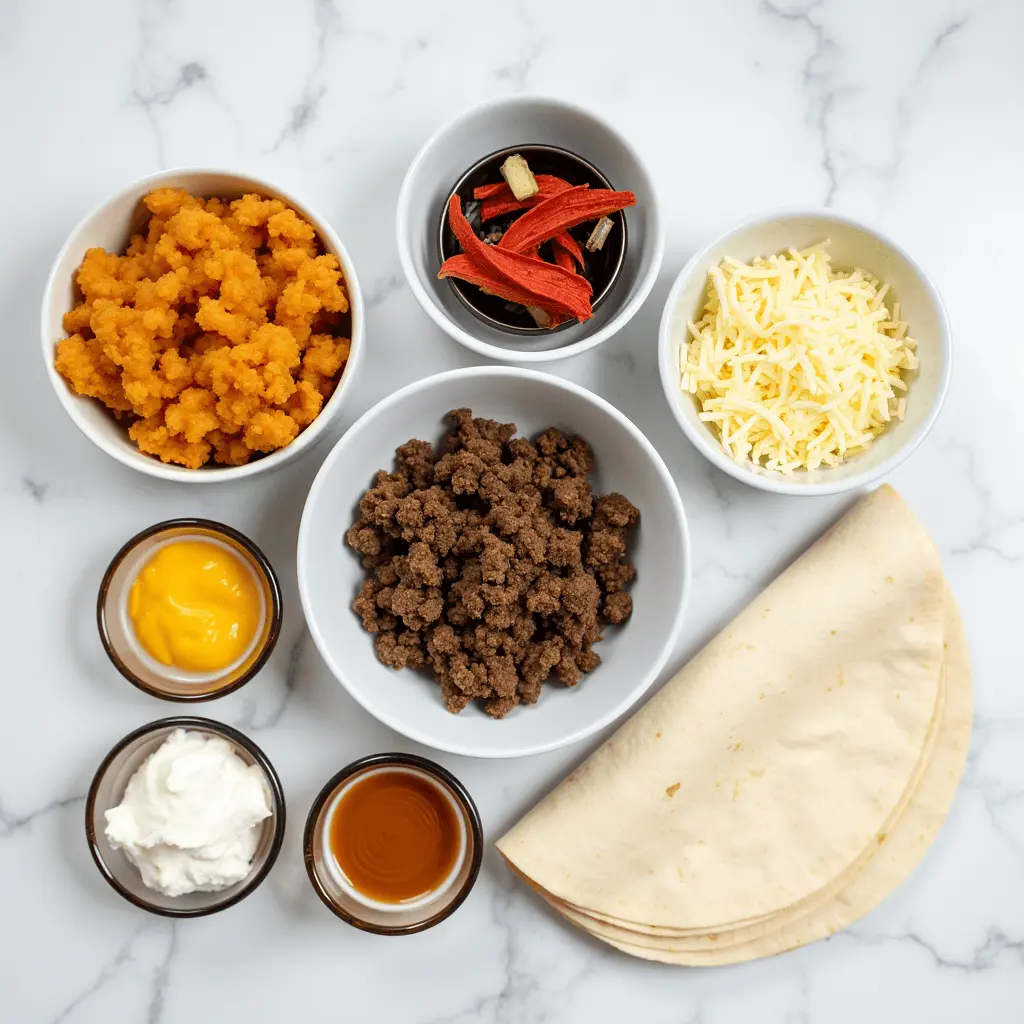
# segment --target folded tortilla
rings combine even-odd
[[[745,944],[780,929],[786,924],[806,917],[840,895],[855,877],[864,871],[892,834],[905,819],[912,804],[917,798],[926,774],[933,764],[933,757],[940,734],[945,725],[947,706],[946,667],[944,663],[940,676],[939,696],[920,759],[893,813],[876,839],[868,844],[857,859],[833,880],[808,898],[767,916],[716,930],[667,928],[626,921],[563,902],[545,892],[540,894],[570,920],[600,937],[680,952]],[[950,617],[956,622],[956,614],[947,610],[947,630]],[[967,677],[968,699],[970,691]]]
[[[784,573],[605,744],[499,841],[498,847],[512,865],[565,909],[629,931],[672,932],[665,938],[764,927],[783,910],[810,912],[841,890],[870,847],[883,844],[894,821],[904,812],[927,765],[941,715],[944,614],[943,580],[937,552],[921,525],[892,488],[883,487],[867,497]]]
[[[835,934],[875,908],[906,879],[935,839],[952,805],[965,765],[970,742],[973,711],[971,673],[966,636],[951,593],[947,592],[944,678],[946,698],[934,750],[911,801],[882,844],[868,851],[869,855],[840,892],[822,906],[803,914],[784,911],[755,928],[742,940],[738,931],[682,940],[620,933],[578,911],[569,911],[546,893],[543,897],[569,920],[602,940],[637,957],[690,966],[709,966],[742,962],[783,952]]]

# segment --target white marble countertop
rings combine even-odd
[[[0,377],[0,508],[6,581],[0,603],[7,653],[0,733],[0,1015],[8,1023],[104,1021],[197,1024],[208,1021],[584,1022],[632,1019],[665,1024],[1021,1021],[1024,1017],[1024,694],[1018,645],[1024,596],[1024,344],[1007,296],[1019,297],[1024,161],[1024,6],[1014,0],[768,0],[479,4],[161,0],[4,0],[0,5],[0,176],[5,196],[0,272],[6,365]],[[364,935],[337,921],[317,900],[301,867],[300,834],[307,807],[327,776],[356,756],[383,749],[417,749],[368,717],[331,678],[306,635],[297,598],[293,552],[303,497],[326,445],[292,469],[227,488],[176,487],[141,477],[96,451],[58,408],[39,361],[38,308],[45,274],[66,233],[86,210],[131,179],[177,163],[233,166],[278,180],[328,215],[349,247],[369,298],[368,366],[342,427],[399,384],[473,360],[427,320],[403,281],[393,240],[393,206],[407,164],[428,133],[472,101],[526,90],[587,104],[629,133],[662,187],[669,241],[661,278],[636,320],[596,352],[550,367],[617,403],[657,444],[677,479],[693,528],[696,591],[674,667],[715,631],[848,502],[774,497],[748,489],[709,467],[681,436],[662,398],[655,365],[656,327],[670,281],[697,246],[754,211],[825,204],[880,226],[921,258],[947,299],[958,353],[949,401],[933,436],[892,478],[935,537],[966,618],[976,674],[977,719],[968,771],[947,825],[913,877],[876,912],[830,941],[748,966],[692,971],[633,961],[556,922],[489,852],[478,886],[456,916],[432,932],[398,941]],[[177,925],[139,913],[109,890],[91,863],[82,832],[82,796],[100,758],[126,731],[176,710],[132,689],[107,662],[96,635],[92,602],[108,557],[133,532],[163,517],[205,514],[238,526],[264,547],[284,579],[286,631],[270,666],[243,691],[201,710],[250,731],[278,767],[289,797],[289,832],[277,868],[256,894],[226,913]],[[438,755],[473,791],[492,838],[594,744],[517,762],[484,762]]]

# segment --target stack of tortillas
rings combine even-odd
[[[774,954],[831,935],[874,908],[906,878],[937,834],[950,806],[966,760],[972,713],[970,666],[963,627],[930,537],[894,490],[884,486],[867,497],[768,588],[604,745],[498,842],[502,854],[553,908],[584,930],[634,956],[683,965],[725,964]]]

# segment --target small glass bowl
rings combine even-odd
[[[279,854],[284,837],[286,820],[285,798],[279,777],[263,751],[250,739],[234,728],[207,718],[176,716],[149,723],[127,735],[108,753],[97,770],[87,796],[85,814],[86,835],[92,857],[104,878],[119,894],[135,906],[154,914],[176,918],[198,917],[214,913],[238,903],[259,886],[269,873]],[[261,823],[262,831],[249,875],[234,885],[216,892],[196,892],[179,896],[166,896],[145,886],[137,867],[130,862],[124,852],[111,846],[105,834],[105,812],[119,804],[131,777],[141,765],[177,729],[206,733],[227,740],[244,763],[257,765],[262,771],[269,795],[272,815]]]
[[[135,535],[115,555],[104,575],[97,599],[97,623],[102,644],[115,667],[129,682],[152,696],[175,702],[199,702],[221,697],[240,688],[257,674],[269,658],[278,640],[282,619],[281,590],[275,572],[264,554],[252,541],[231,527],[209,520],[194,518],[179,518],[158,523]],[[162,665],[143,651],[137,642],[128,614],[128,599],[134,580],[153,553],[169,541],[178,539],[199,539],[212,541],[227,547],[250,567],[261,591],[263,604],[262,629],[246,656],[222,673],[192,674]]]
[[[404,753],[383,753],[365,757],[351,763],[328,781],[315,800],[307,818],[304,835],[304,860],[310,881],[321,900],[339,917],[354,927],[380,935],[408,935],[428,929],[449,917],[464,901],[476,882],[483,856],[483,831],[478,810],[467,790],[450,772],[428,759]],[[442,788],[460,814],[465,837],[465,849],[455,876],[431,897],[414,901],[408,906],[380,908],[355,897],[338,879],[338,868],[328,847],[327,830],[330,813],[340,792],[357,778],[382,768],[403,768],[422,773]]]

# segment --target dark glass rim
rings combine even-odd
[[[162,521],[143,530],[131,537],[115,554],[103,576],[98,593],[96,609],[97,625],[103,647],[110,660],[123,677],[143,692],[163,700],[179,703],[198,703],[216,699],[236,691],[252,679],[264,666],[273,652],[280,635],[283,616],[283,602],[280,584],[274,569],[264,553],[254,542],[237,530],[223,523],[203,518],[184,517]],[[267,581],[271,596],[270,619],[268,635],[263,647],[251,666],[237,680],[208,692],[194,693],[171,693],[140,678],[122,660],[111,641],[107,627],[105,610],[106,600],[113,577],[125,557],[140,543],[162,532],[183,528],[201,529],[220,534],[236,542],[252,556]]]
[[[303,841],[303,857],[310,882],[324,904],[337,916],[353,927],[375,934],[389,936],[407,935],[424,931],[440,923],[453,914],[465,900],[477,881],[483,857],[483,827],[477,807],[465,786],[449,771],[435,762],[417,755],[394,752],[369,755],[352,762],[334,775],[325,785],[314,800],[306,820]],[[446,906],[425,920],[402,926],[386,926],[369,923],[337,905],[323,885],[317,873],[313,851],[313,840],[317,825],[329,798],[342,782],[364,769],[383,766],[398,766],[416,768],[444,783],[456,797],[465,813],[472,839],[472,853],[469,873],[460,890]]]
[[[448,206],[453,195],[460,194],[466,183],[483,165],[500,156],[512,155],[524,149],[541,150],[559,154],[572,159],[593,174],[605,188],[613,189],[609,179],[592,163],[578,154],[562,147],[544,143],[521,143],[517,145],[496,150],[478,160],[461,175],[446,197],[440,220],[437,241],[439,266],[444,260],[444,240],[447,223]],[[461,282],[454,278],[448,278],[448,284],[463,306],[479,320],[503,332],[528,337],[552,335],[579,324],[572,319],[554,328],[528,327],[506,324],[479,309],[462,289]],[[611,293],[621,273],[628,244],[628,229],[624,210],[616,212],[622,228],[622,239],[618,258],[615,267],[602,291],[592,299],[591,308],[595,312]]]
[[[85,805],[85,828],[88,845],[94,862],[107,883],[124,898],[137,907],[154,914],[172,918],[186,918],[206,916],[228,908],[238,903],[258,887],[267,876],[278,858],[284,839],[286,823],[286,808],[283,788],[276,770],[258,744],[233,727],[207,718],[195,716],[171,716],[144,725],[134,730],[117,743],[104,758],[97,770],[90,785]],[[186,909],[158,906],[128,889],[115,877],[106,863],[98,846],[94,824],[96,802],[100,785],[113,760],[128,746],[138,739],[165,728],[199,729],[217,734],[246,750],[263,771],[272,794],[274,835],[265,862],[245,880],[241,889],[231,897],[205,907]]]

